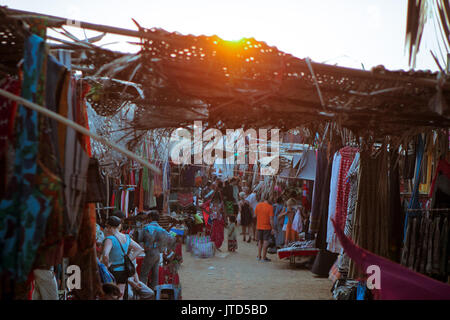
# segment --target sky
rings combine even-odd
[[[383,65],[389,70],[409,69],[407,52],[404,45],[407,8],[407,0],[231,0],[75,0],[0,0],[0,4],[12,8],[42,13],[94,23],[114,26],[133,30],[137,29],[131,18],[135,19],[140,25],[148,28],[157,27],[172,32],[177,31],[183,34],[204,35],[217,35],[226,40],[238,40],[244,37],[252,37],[300,58],[310,57],[314,61],[367,70],[378,65]],[[431,27],[424,30],[423,49],[418,58],[416,69],[427,69],[436,71],[437,67],[429,52],[430,48],[435,48],[435,34]],[[136,52],[139,48],[126,42],[137,40],[119,36],[108,36],[100,43],[112,50]],[[84,37],[84,33],[81,29],[69,28],[77,37]],[[99,33],[91,31],[85,31],[88,38]]]

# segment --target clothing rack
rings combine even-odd
[[[96,210],[105,210],[114,209],[117,207],[113,206],[111,207],[106,207],[100,208],[96,208]]]
[[[408,209],[406,210],[410,212],[421,211],[428,211],[435,212],[439,211],[446,212],[450,212],[450,208],[440,208],[428,209],[422,208],[424,209]]]

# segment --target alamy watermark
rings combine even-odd
[[[366,279],[366,284],[367,288],[371,290],[376,289],[381,289],[381,271],[379,266],[375,265],[370,265],[369,267],[368,265],[366,272],[369,276],[367,280]]]
[[[69,290],[80,289],[81,289],[81,270],[79,266],[77,265],[69,265],[66,270],[66,273],[68,276],[66,280],[66,286]]]
[[[214,165],[215,164],[256,164],[258,161],[260,165],[260,173],[263,175],[274,175],[278,173],[279,167],[279,156],[280,150],[279,129],[248,129],[244,131],[243,129],[227,129],[225,137],[220,130],[210,128],[203,132],[202,121],[194,121],[193,130],[179,128],[173,131],[170,140],[170,153],[171,159],[174,163],[179,164]]]

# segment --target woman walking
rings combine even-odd
[[[128,275],[125,269],[125,254],[127,254],[132,262],[139,255],[145,251],[140,245],[130,238],[129,234],[124,234],[120,232],[121,226],[121,220],[115,216],[111,216],[107,219],[105,232],[107,236],[104,241],[104,245],[102,255],[102,261],[109,269],[115,278],[118,286],[121,292],[121,297],[124,297],[125,288],[128,281]]]
[[[216,193],[213,197],[211,208],[210,218],[212,222],[211,235],[211,239],[214,243],[217,250],[219,251],[224,239],[224,230],[225,226],[224,215],[223,203],[220,193]]]
[[[249,203],[245,200],[246,196],[245,192],[241,192],[239,195],[240,199],[239,204],[239,211],[241,215],[241,221],[240,223],[242,227],[243,239],[244,243],[246,240],[247,233],[248,235],[248,241],[246,242],[251,243],[250,227],[252,223],[252,210]]]
[[[286,211],[286,210],[283,204],[283,200],[282,197],[278,197],[274,206],[274,225],[275,239],[275,243],[277,247],[282,247],[283,245],[285,240],[285,236],[283,231],[283,227],[284,221],[280,221],[282,220],[277,217],[283,213],[281,212]]]

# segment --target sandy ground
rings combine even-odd
[[[217,252],[215,257],[207,259],[201,259],[193,256],[183,248],[183,257],[184,261],[179,271],[182,288],[182,295],[184,300],[219,300],[240,299],[245,300],[260,299],[274,300],[332,299],[330,291],[332,284],[329,279],[317,278],[308,269],[291,266],[288,260],[279,260],[277,254],[267,254],[272,262],[257,262],[257,247],[256,242],[248,243],[242,243],[242,236],[238,237],[238,251],[234,253],[227,252],[227,243],[226,238],[221,248],[223,253]]]

